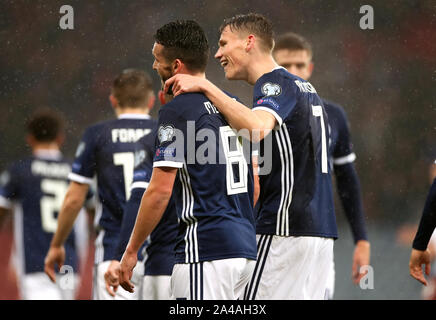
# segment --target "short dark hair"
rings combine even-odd
[[[271,51],[274,46],[274,33],[271,21],[264,16],[260,14],[253,13],[249,13],[235,16],[224,20],[223,24],[219,28],[220,34],[228,25],[231,31],[245,31],[253,34],[259,37],[262,41],[266,50]]]
[[[300,50],[306,50],[312,58],[313,53],[311,44],[302,36],[292,32],[288,32],[277,37],[274,48],[274,51],[285,49],[293,51]]]
[[[35,138],[39,142],[52,142],[56,140],[63,132],[64,128],[64,120],[62,115],[58,112],[54,110],[46,108],[41,108],[36,110],[26,122],[27,132]]]
[[[147,102],[149,97],[153,90],[152,87],[152,81],[149,75],[145,72],[141,70],[135,69],[126,69],[119,75],[116,78],[113,82],[112,91],[113,96],[118,100],[118,103],[121,108],[126,107],[143,107]]]
[[[209,46],[207,38],[204,31],[198,23],[192,20],[178,20],[166,24],[157,30],[154,36],[155,42],[164,46],[163,54],[168,61],[172,61],[176,59],[180,59],[190,71],[199,72],[205,72],[209,56]]]

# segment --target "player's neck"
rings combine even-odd
[[[252,85],[254,85],[259,78],[263,75],[270,72],[275,68],[279,66],[278,65],[270,54],[262,54],[255,58],[252,63],[251,62],[249,68],[248,73],[247,82]]]
[[[144,115],[142,114],[148,115],[149,113],[149,109],[145,107],[146,108],[137,108],[129,107],[126,107],[122,108],[115,108],[115,112],[117,116],[117,117],[123,114],[135,114]]]
[[[59,152],[60,151],[59,146],[56,142],[40,142],[32,146],[32,153],[35,154],[41,152],[47,151],[56,152],[56,151]]]

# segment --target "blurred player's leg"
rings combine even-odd
[[[133,294],[125,290],[120,286],[119,286],[115,297],[113,297],[107,292],[106,287],[104,276],[105,273],[109,267],[110,261],[104,261],[96,266],[94,269],[94,276],[93,299],[96,300],[140,300],[142,293],[142,280],[144,272],[144,266],[142,263],[138,263],[134,269],[131,281],[135,286]]]
[[[238,299],[251,276],[255,265],[255,261],[242,258],[235,258],[231,259],[225,259],[188,264],[175,264],[171,281],[172,298],[177,299],[202,300],[234,300]]]
[[[143,291],[142,300],[167,300],[171,299],[171,290],[170,286],[171,280],[171,276],[167,276],[161,275],[163,276],[144,276],[143,281]]]

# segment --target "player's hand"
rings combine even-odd
[[[57,264],[60,270],[61,266],[62,267],[65,260],[65,251],[64,246],[56,247],[51,246],[45,258],[44,266],[44,270],[52,282],[56,283],[55,265]]]
[[[426,251],[422,251],[414,249],[412,249],[411,255],[409,263],[409,271],[411,276],[420,282],[424,285],[427,286],[427,281],[424,276],[422,268],[423,263],[425,266],[425,274],[428,276],[430,273],[430,254],[428,248]]]
[[[174,96],[185,93],[203,92],[202,85],[204,81],[208,81],[206,79],[201,77],[184,74],[178,74],[165,81],[164,92],[167,94],[170,88]]]
[[[106,287],[106,289],[111,296],[114,297],[120,283],[119,284],[120,266],[120,262],[116,260],[112,260],[107,270],[104,275]]]
[[[127,291],[133,293],[134,291],[134,286],[130,281],[132,277],[134,267],[136,266],[137,260],[137,253],[125,251],[120,264],[120,285]]]
[[[367,272],[362,272],[361,269],[362,266],[366,266],[370,264],[370,243],[365,240],[358,240],[354,250],[352,266],[352,280],[354,284],[358,284],[362,278]]]

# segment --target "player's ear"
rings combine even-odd
[[[65,135],[64,133],[60,133],[60,135],[59,133],[55,140],[56,144],[60,147],[62,146],[65,140]]]
[[[310,77],[313,71],[314,67],[314,63],[311,61],[309,64],[308,68],[309,76]]]
[[[179,59],[175,59],[172,64],[172,74],[174,75],[180,73],[181,69],[183,68],[183,64],[181,60]]]
[[[165,94],[161,89],[158,94],[158,97],[161,104],[162,105],[166,104]]]
[[[36,143],[36,140],[32,134],[27,134],[26,137],[26,142],[32,149]]]
[[[246,41],[246,45],[245,49],[247,53],[248,52],[253,49],[256,42],[256,37],[252,34],[251,34],[247,37]]]
[[[119,105],[118,100],[114,97],[115,96],[111,93],[109,97],[110,102],[112,106],[114,109],[118,107]]]
[[[156,99],[154,92],[151,92],[148,99],[147,106],[148,110],[151,110],[154,106]]]

